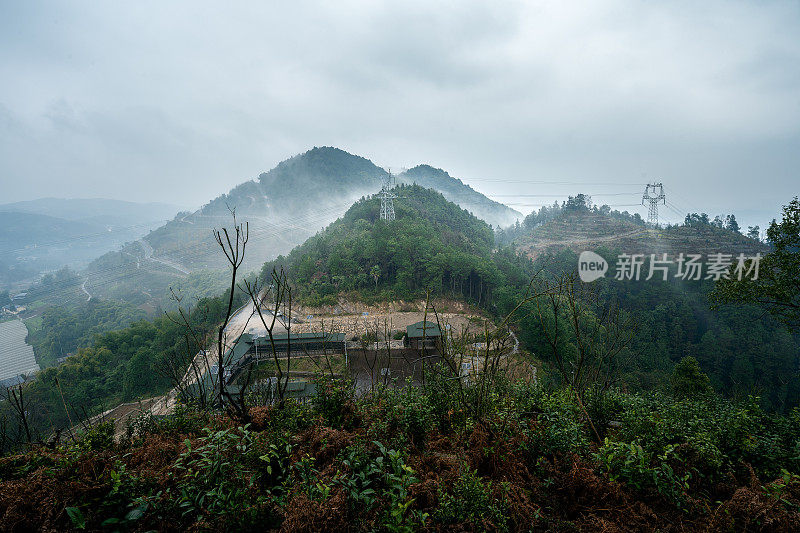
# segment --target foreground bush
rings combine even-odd
[[[251,412],[252,425],[238,425],[222,415],[181,408],[167,418],[141,418],[121,438],[113,439],[110,426],[98,426],[79,440],[48,449],[39,448],[0,459],[0,530],[262,530],[505,531],[597,529],[636,530],[797,530],[800,526],[800,416],[770,416],[759,409],[757,399],[736,403],[710,397],[678,400],[657,395],[628,395],[617,392],[586,394],[587,410],[603,432],[603,442],[597,442],[572,392],[516,384],[494,394],[484,407],[489,412],[478,420],[457,405],[444,388],[380,390],[357,398],[348,383],[319,383],[320,396],[307,406],[290,400],[282,407],[258,407]]]

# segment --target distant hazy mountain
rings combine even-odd
[[[29,279],[46,270],[51,270],[66,266],[81,268],[85,266],[93,259],[128,242],[136,240],[174,216],[179,208],[165,204],[141,204],[115,200],[93,199],[66,199],[47,198],[0,205],[0,255],[3,259],[4,267],[0,273],[0,286]]]
[[[4,204],[0,204],[0,212],[16,212],[45,215],[52,217],[73,221],[95,222],[105,225],[139,225],[157,221],[163,221],[171,219],[181,209],[179,206],[165,203],[138,203],[119,200],[103,199],[75,199],[43,198],[34,200]]]
[[[183,212],[142,239],[124,246],[120,251],[108,253],[92,262],[85,273],[87,280],[86,288],[93,294],[129,300],[138,303],[160,298],[171,288],[209,284],[207,270],[216,270],[228,266],[224,256],[214,240],[212,230],[233,227],[232,213],[235,212],[237,221],[249,225],[249,237],[245,257],[245,268],[256,269],[265,261],[286,253],[344,213],[357,198],[380,191],[381,177],[387,173],[368,160],[331,147],[319,147],[286,160],[254,180],[245,182],[193,212]]]
[[[398,181],[404,183],[416,183],[424,187],[433,189],[442,193],[444,197],[471,212],[477,217],[496,227],[508,226],[523,218],[521,213],[489,198],[473,189],[459,179],[451,177],[446,171],[423,164],[410,169],[397,176]]]
[[[212,228],[232,227],[232,213],[235,209],[237,221],[249,223],[250,235],[246,257],[247,263],[254,266],[289,250],[341,215],[360,196],[376,192],[380,189],[380,177],[387,173],[367,160],[335,148],[321,147],[288,159],[254,180],[243,183],[192,213],[182,213],[147,236],[144,250],[140,244],[124,251],[140,256],[150,250],[145,250],[147,246],[153,247],[151,257],[172,262],[185,271],[225,266],[225,259],[212,239]]]
[[[146,237],[155,257],[168,257],[188,270],[221,265],[224,258],[210,238],[210,229],[231,225],[231,211],[234,207],[238,220],[250,223],[251,238],[248,248],[248,261],[257,264],[287,252],[343,214],[357,198],[380,191],[382,177],[388,173],[367,159],[332,147],[318,147],[279,163],[275,168],[215,199],[194,213],[184,213]],[[398,176],[400,182],[414,182],[443,193],[446,197],[490,223],[512,222],[522,215],[489,199],[441,170],[423,164]]]

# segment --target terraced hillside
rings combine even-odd
[[[25,342],[28,331],[22,320],[12,320],[0,323],[0,381],[5,381],[23,374],[29,374],[39,370],[32,347]]]
[[[628,254],[667,254],[672,257],[680,253],[706,255],[710,253],[753,254],[768,250],[764,244],[738,233],[710,225],[694,226],[671,226],[658,229],[594,210],[563,211],[557,218],[536,227],[527,234],[517,239],[516,248],[534,259],[542,254],[567,248],[576,252],[605,248]]]

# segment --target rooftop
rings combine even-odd
[[[426,321],[421,321],[407,326],[406,331],[407,336],[409,339],[414,338],[422,338],[441,337],[442,333],[437,323]]]

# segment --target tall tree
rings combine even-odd
[[[790,203],[783,208],[783,217],[781,222],[773,221],[767,231],[767,240],[774,248],[760,260],[757,279],[734,275],[735,263],[732,267],[730,279],[719,279],[711,295],[714,306],[731,303],[754,303],[763,306],[766,310],[785,323],[793,331],[797,331],[800,326],[800,202],[796,196]],[[752,260],[746,265],[748,269],[755,266]]]
[[[725,226],[727,230],[733,231],[738,233],[740,231],[740,227],[736,220],[735,215],[731,214],[726,217],[726,224]]]

